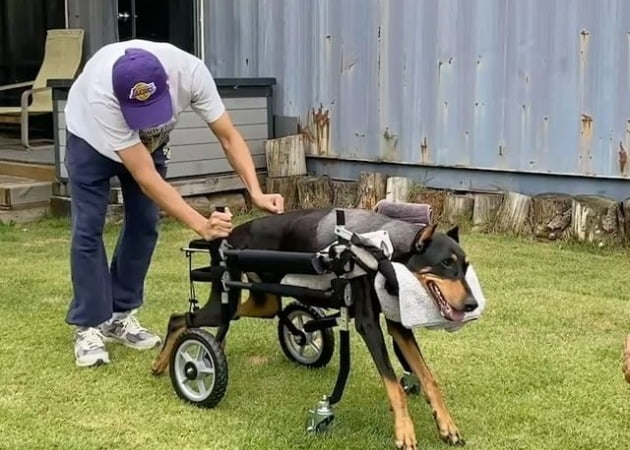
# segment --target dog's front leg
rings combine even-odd
[[[161,351],[154,360],[152,366],[152,373],[157,376],[163,374],[168,367],[171,354],[178,337],[184,332],[187,327],[186,319],[184,314],[174,314],[170,317],[167,328],[167,331]]]
[[[423,392],[432,409],[441,438],[446,442],[452,445],[464,446],[465,442],[461,436],[449,411],[446,405],[439,387],[424,359],[414,335],[411,330],[404,328],[401,324],[387,320],[388,331],[394,339],[405,358],[422,384]]]
[[[394,417],[395,437],[396,448],[407,450],[417,450],[417,443],[414,426],[407,407],[407,398],[401,386],[397,381],[395,373],[389,359],[382,331],[376,314],[371,306],[372,300],[368,294],[363,298],[358,299],[356,306],[355,325],[357,330],[362,337],[373,359],[382,378]]]
[[[622,369],[624,376],[625,380],[630,384],[630,334],[628,334],[625,340],[623,358]]]

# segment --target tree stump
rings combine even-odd
[[[411,180],[405,177],[388,177],[386,184],[386,194],[385,199],[389,201],[396,202],[406,202],[410,191],[412,186]]]
[[[384,199],[386,195],[387,179],[387,175],[382,173],[372,172],[361,172],[358,183],[358,196],[357,203],[358,208],[367,209],[373,209],[373,208],[379,200]]]
[[[570,195],[553,193],[535,195],[532,199],[532,216],[531,218],[534,236],[539,239],[552,240],[557,240],[569,237],[571,233],[571,219],[573,199]]]
[[[630,244],[630,198],[627,198],[622,202],[621,207],[623,220],[624,240],[624,244]]]
[[[307,175],[304,145],[304,136],[300,134],[288,136],[276,139],[270,139],[265,142],[265,149],[268,177],[282,177],[302,175]]]
[[[420,189],[422,190],[413,191],[409,194],[408,201],[414,203],[422,203],[431,205],[433,213],[433,223],[439,224],[443,222],[444,218],[444,208],[447,192],[445,191],[430,189]]]
[[[472,220],[474,203],[474,199],[471,195],[465,194],[464,195],[452,193],[448,195],[447,194],[444,209],[444,218],[447,224],[452,225]]]
[[[504,196],[501,205],[498,209],[494,227],[494,231],[516,235],[523,235],[531,231],[531,224],[529,220],[529,216],[532,200],[530,196],[514,192],[507,192]]]
[[[473,216],[472,220],[473,224],[473,230],[484,232],[492,228],[496,218],[497,213],[503,199],[503,195],[499,193],[478,193],[473,195],[474,201],[473,212]]]
[[[291,176],[287,177],[279,177],[275,178],[267,177],[266,182],[266,193],[277,193],[282,195],[284,199],[284,203],[285,211],[293,210],[298,207],[298,191],[297,184],[298,180],[302,178],[301,176]]]
[[[573,236],[580,241],[594,243],[601,247],[611,244],[620,242],[623,231],[619,226],[624,224],[621,215],[621,209],[619,203],[611,199],[604,197],[592,195],[583,195],[574,197],[572,204],[572,219],[571,226]]]
[[[298,197],[298,207],[303,209],[314,208],[330,207],[333,199],[333,192],[328,177],[320,177],[310,176],[299,179],[297,183]]]
[[[332,202],[335,207],[342,208],[353,208],[357,206],[358,184],[356,181],[342,181],[332,180],[330,183],[333,195],[333,200]]]

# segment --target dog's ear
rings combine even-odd
[[[459,228],[460,227],[456,226],[452,228],[451,228],[446,234],[454,240],[459,243]]]
[[[434,233],[437,225],[427,225],[418,232],[415,237],[412,247],[415,252],[422,252],[427,242],[430,240]]]

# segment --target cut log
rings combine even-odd
[[[408,197],[412,186],[412,181],[405,177],[388,177],[386,184],[386,195],[385,199],[389,201],[398,202],[407,202]]]
[[[630,245],[630,198],[623,200],[621,205],[623,221],[624,239],[624,244]]]
[[[298,195],[298,207],[302,209],[313,208],[330,207],[333,199],[333,192],[328,177],[318,177],[310,176],[299,179],[297,183]]]
[[[604,197],[592,195],[583,195],[574,197],[572,204],[572,220],[571,224],[572,234],[577,240],[596,244],[601,247],[611,244],[620,243],[622,239],[623,231],[620,227],[623,223],[621,209],[619,203],[611,199]]]
[[[503,198],[503,194],[497,193],[474,193],[473,220],[473,230],[483,232],[490,230],[494,224],[498,210],[499,210]]]
[[[452,225],[468,222],[472,220],[474,201],[473,195],[465,194],[459,194],[451,193],[446,196],[444,211],[444,219],[447,224]]]
[[[298,180],[302,178],[301,176],[292,176],[288,177],[281,177],[275,178],[267,177],[266,182],[266,193],[277,193],[282,195],[284,199],[284,205],[285,211],[295,210],[298,206],[298,191],[297,184]]]
[[[515,235],[523,235],[531,232],[531,224],[529,217],[532,200],[530,196],[514,192],[507,192],[504,196],[500,207],[499,208],[493,229],[497,232],[505,233]]]
[[[340,208],[354,208],[357,204],[358,182],[354,181],[343,181],[331,180],[330,183],[333,195],[333,206]]]
[[[372,172],[361,172],[358,183],[358,201],[357,199],[358,208],[369,209],[371,210],[379,200],[384,199],[386,195],[387,185],[387,175],[382,173]]]
[[[539,239],[552,240],[557,240],[564,239],[570,236],[571,232],[571,219],[573,199],[570,195],[554,193],[546,193],[537,195],[532,198],[532,215],[531,219],[534,236]]]
[[[288,136],[276,139],[266,140],[265,145],[267,172],[269,177],[282,177],[303,175],[307,175],[304,144],[304,136],[300,134]]]
[[[419,190],[414,190],[409,194],[408,201],[414,203],[429,204],[432,208],[432,213],[433,223],[440,224],[444,222],[444,209],[447,193],[446,191],[431,189],[417,189]]]
[[[184,197],[184,199],[191,207],[204,216],[208,217],[215,211],[217,207],[222,206],[229,208],[231,213],[236,214],[246,209],[246,202],[242,193],[221,193],[217,194]]]

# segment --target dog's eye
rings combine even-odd
[[[442,261],[441,264],[444,268],[450,268],[454,265],[454,261],[450,258],[449,258]]]

